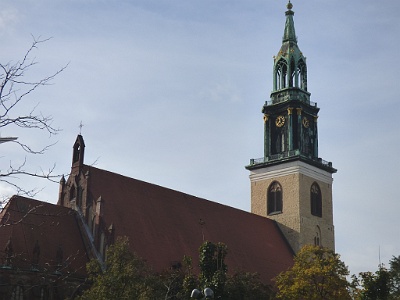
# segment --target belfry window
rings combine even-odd
[[[276,85],[275,89],[278,90],[286,88],[288,84],[287,79],[288,67],[286,61],[282,59],[276,64],[275,73],[275,77]]]
[[[307,69],[306,65],[303,60],[300,60],[298,64],[298,68],[297,72],[299,76],[299,87],[303,90],[307,91]]]
[[[293,87],[297,85],[297,76],[296,72],[295,63],[293,59],[293,57],[290,64],[290,72],[291,72],[289,80],[289,87]]]
[[[282,201],[282,189],[281,185],[277,182],[275,181],[269,186],[267,196],[267,214],[270,215],[280,213],[282,213],[282,206],[283,208]]]
[[[310,193],[311,203],[311,214],[318,217],[322,217],[322,198],[320,189],[317,183],[313,183],[311,187]]]

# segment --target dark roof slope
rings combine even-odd
[[[198,261],[198,248],[205,240],[215,242],[224,242],[228,247],[227,265],[230,271],[242,270],[252,272],[258,272],[264,281],[268,282],[278,274],[291,266],[293,262],[293,253],[275,222],[269,219],[240,210],[176,191],[85,165],[85,173],[89,171],[88,189],[92,199],[102,198],[101,215],[107,227],[113,224],[116,236],[128,236],[133,250],[148,261],[158,271],[165,269],[175,262],[181,261],[184,255],[193,257],[195,268]]]
[[[13,196],[0,213],[0,266],[10,265],[21,270],[34,270],[53,273],[58,272],[63,275],[82,277],[86,275],[86,264],[89,260],[85,248],[80,231],[76,212],[68,208],[63,207],[19,196]],[[7,263],[7,256],[6,245],[11,239],[12,251],[11,259]],[[39,252],[34,250],[36,243],[39,248]]]

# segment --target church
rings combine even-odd
[[[107,249],[120,235],[129,237],[131,250],[147,261],[154,271],[160,272],[180,265],[184,255],[192,256],[196,273],[199,246],[205,241],[226,243],[228,249],[227,264],[230,271],[257,272],[264,283],[273,285],[273,278],[293,265],[293,256],[305,244],[314,244],[334,249],[334,233],[332,203],[332,175],[336,172],[331,163],[318,157],[318,105],[310,101],[310,93],[307,88],[307,61],[298,46],[293,17],[293,7],[289,0],[285,14],[286,20],[281,48],[274,58],[272,92],[269,100],[262,105],[264,133],[264,157],[251,160],[245,168],[250,172],[251,198],[251,213],[153,184],[145,182],[85,164],[85,144],[83,136],[79,134],[73,144],[71,170],[69,176],[60,180],[57,205],[18,196],[13,196],[0,214],[0,242],[3,246],[0,256],[0,299],[63,299],[67,296],[72,298],[79,292],[87,275],[85,268],[87,262],[93,258],[104,264]]]

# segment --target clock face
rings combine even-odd
[[[285,123],[285,117],[281,115],[277,117],[275,121],[276,126],[278,127],[282,127]]]
[[[305,128],[309,128],[310,124],[309,120],[307,119],[309,118],[304,117],[302,121],[302,123]]]

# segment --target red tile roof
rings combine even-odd
[[[293,263],[293,252],[274,221],[260,216],[173,190],[127,177],[90,166],[84,165],[83,170],[84,174],[89,174],[88,193],[92,199],[102,198],[101,211],[102,219],[106,226],[113,224],[116,236],[128,236],[132,248],[137,254],[146,259],[155,270],[160,271],[169,267],[175,262],[181,261],[184,255],[188,255],[192,257],[196,268],[198,261],[198,249],[205,240],[213,242],[224,242],[228,247],[227,265],[231,272],[241,270],[251,272],[258,272],[263,280],[268,283],[276,275],[290,267]]]
[[[31,270],[35,260],[34,253],[35,244],[37,243],[40,249],[36,268],[41,271],[53,273],[57,270],[63,275],[78,277],[82,277],[86,276],[86,264],[89,260],[86,252],[78,222],[76,212],[71,209],[23,197],[19,196],[13,196],[0,214],[0,265],[4,266],[6,263],[6,251],[4,250],[9,239],[11,238],[12,248],[13,256],[12,254],[11,264],[21,270]],[[57,251],[59,247],[62,252],[62,265],[58,267],[60,256],[57,260]]]

